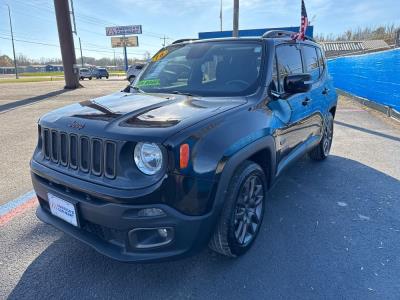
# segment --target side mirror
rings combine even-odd
[[[293,94],[308,92],[311,88],[312,84],[312,79],[310,74],[296,74],[294,75],[289,75],[284,78],[284,89],[286,93]]]

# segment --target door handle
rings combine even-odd
[[[322,92],[323,95],[327,95],[328,94],[330,90],[329,89],[325,87],[323,91]]]
[[[307,98],[304,99],[302,103],[303,106],[307,106],[311,101],[311,99],[307,97]]]

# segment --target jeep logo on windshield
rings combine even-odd
[[[73,122],[68,125],[71,129],[72,128],[80,130],[84,128],[85,126],[85,124],[84,123],[80,123],[76,121]]]

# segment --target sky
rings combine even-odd
[[[142,25],[143,34],[139,36],[139,47],[128,48],[128,57],[142,59],[146,51],[153,55],[162,45],[164,36],[168,38],[167,43],[179,38],[195,38],[200,31],[219,31],[220,0],[95,0],[74,0],[77,32],[75,39],[75,47],[79,46],[77,36],[81,38],[83,51],[83,55],[97,58],[114,56],[114,49],[116,57],[122,57],[122,48],[111,49],[110,37],[105,36],[105,27],[117,25]],[[61,57],[53,3],[53,0],[0,0],[0,55],[6,54],[12,57],[9,23],[6,3],[10,4],[14,31],[16,52],[35,59],[46,58],[57,58]],[[351,28],[392,24],[400,25],[400,9],[399,0],[305,0],[308,15],[313,21],[315,33],[338,35]],[[301,0],[240,0],[240,16],[239,23],[240,29],[298,26],[300,21]],[[223,30],[232,30],[232,12],[233,0],[222,0],[223,10]],[[76,52],[77,58],[79,54],[78,48]]]

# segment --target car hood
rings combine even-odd
[[[146,138],[151,138],[156,141],[160,141],[181,130],[202,120],[244,104],[248,101],[242,97],[232,97],[228,98],[216,97],[194,97],[182,95],[135,93],[118,92],[110,95],[74,104],[53,111],[41,118],[40,125],[65,131],[75,131],[80,134],[89,134],[95,136],[107,136],[127,140],[136,140]]]

